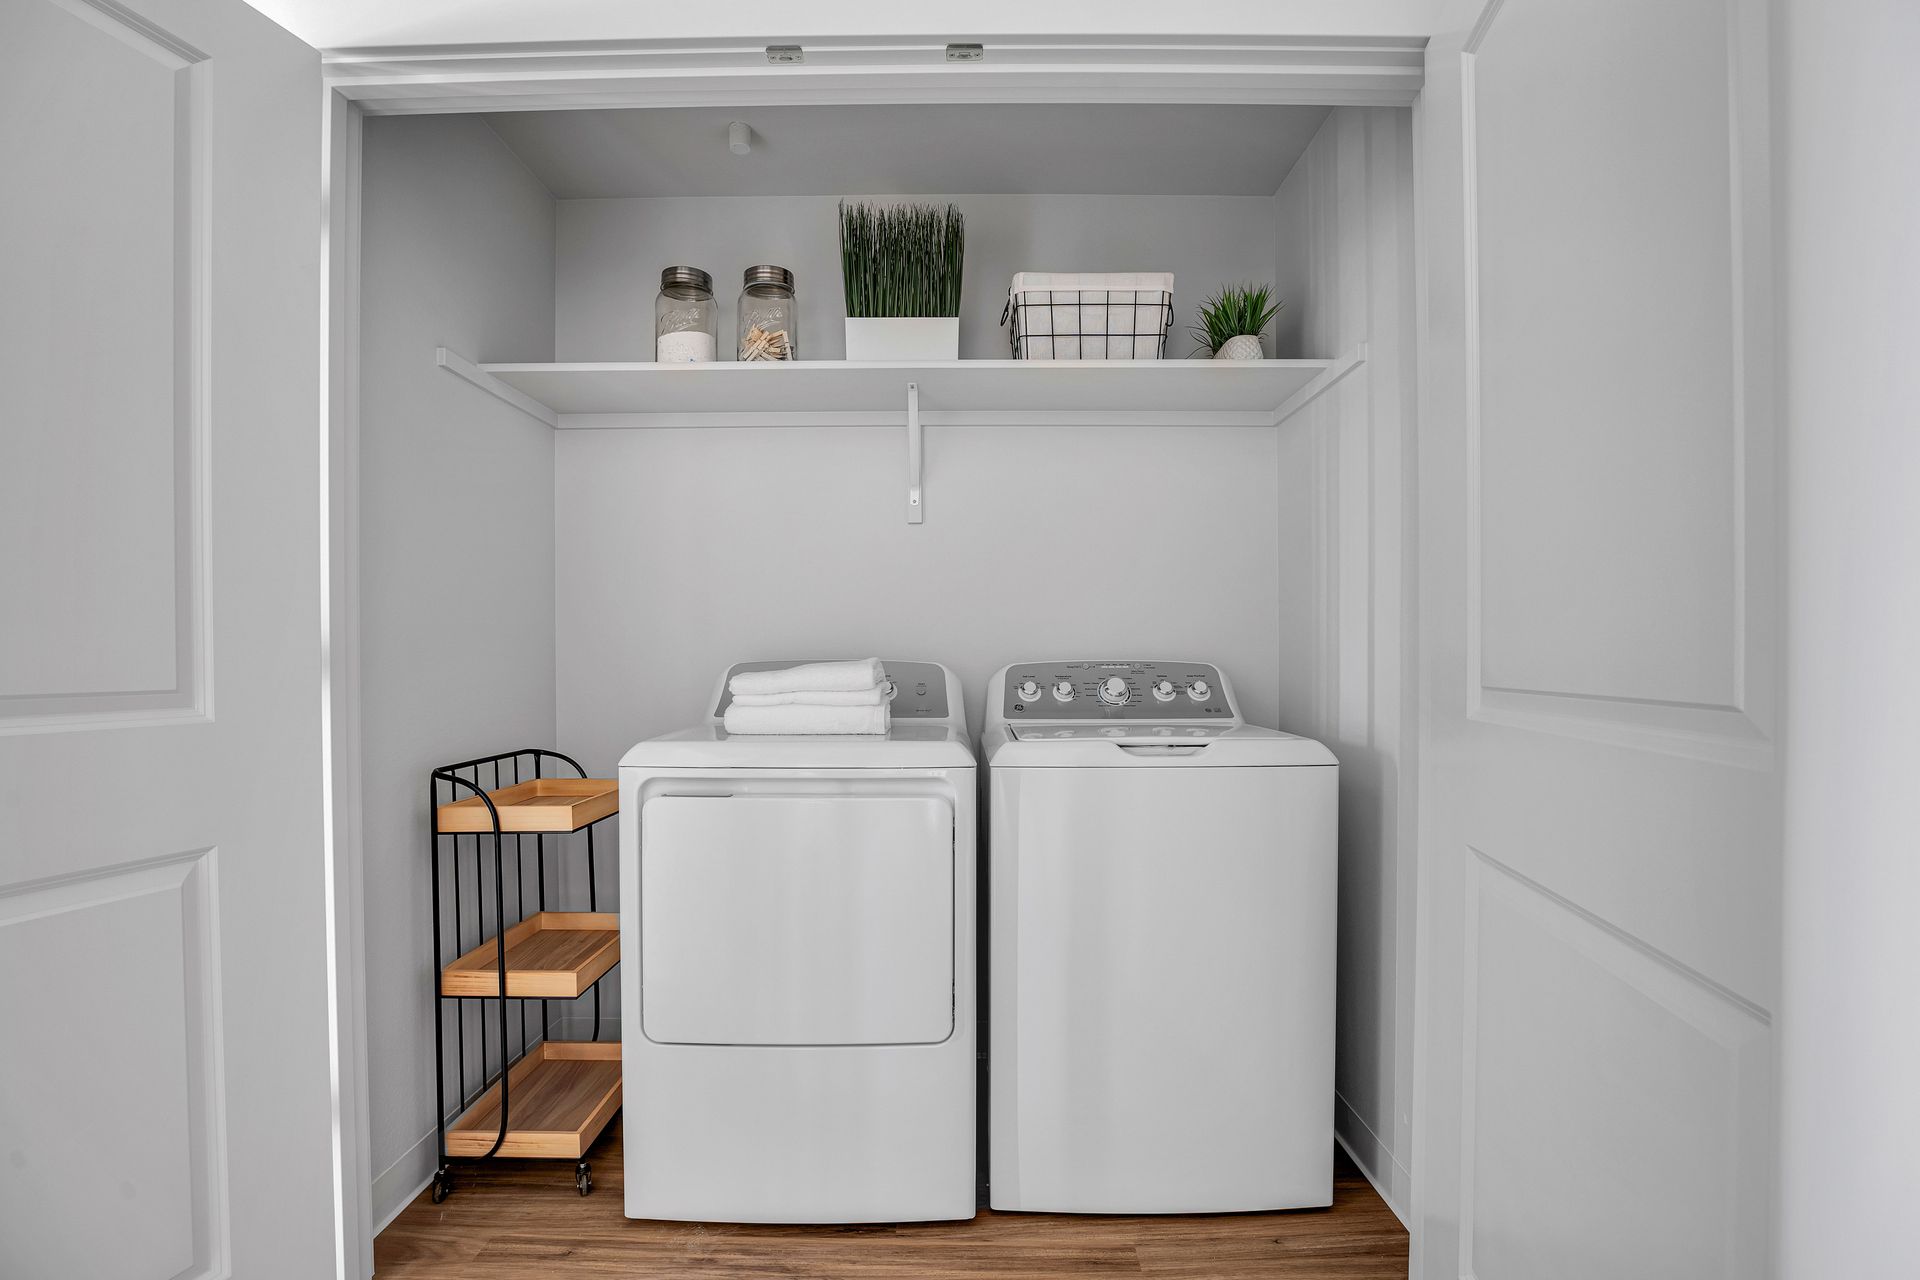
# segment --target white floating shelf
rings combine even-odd
[[[1169,425],[1271,427],[1333,384],[1364,360],[1363,348],[1337,360],[1272,360],[1233,362],[1198,360],[1066,362],[979,360],[915,363],[796,362],[792,363],[473,363],[443,348],[438,363],[555,427],[898,425],[903,422],[909,383],[917,387],[923,421],[931,425],[979,425],[1057,422],[1081,425],[1165,424]]]

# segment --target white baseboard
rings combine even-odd
[[[437,1151],[437,1134],[431,1129],[409,1147],[407,1151],[373,1179],[371,1203],[375,1237],[385,1229],[414,1198],[431,1183],[435,1170]]]
[[[1411,1227],[1407,1210],[1410,1197],[1410,1174],[1344,1098],[1336,1094],[1336,1140],[1404,1226]],[[431,1129],[374,1179],[371,1198],[376,1236],[387,1227],[414,1198],[431,1184],[435,1169],[436,1135]],[[555,1038],[584,1038],[592,1032],[591,1014],[556,1017],[554,1023]],[[618,1039],[621,1019],[612,1014],[601,1019],[602,1039]]]
[[[1410,1174],[1406,1167],[1367,1124],[1345,1098],[1336,1093],[1336,1140],[1404,1226],[1411,1230],[1410,1216],[1407,1207],[1410,1203]]]

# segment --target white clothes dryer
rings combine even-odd
[[[975,997],[976,771],[957,679],[938,663],[885,662],[893,687],[891,732],[877,736],[730,736],[722,726],[732,674],[791,662],[738,663],[721,678],[705,723],[635,745],[620,762],[622,986],[626,1214],[639,1219],[822,1223],[972,1218],[976,1209]]]
[[[994,1209],[1102,1213],[1223,1212],[1325,1206],[1332,1202],[1337,761],[1321,743],[1245,724],[1224,671],[1193,661],[1015,663],[991,680],[982,743],[989,803],[989,1186]]]

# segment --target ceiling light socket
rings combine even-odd
[[[751,153],[753,134],[752,129],[744,122],[735,121],[728,124],[728,147],[733,154],[743,156]]]
[[[979,62],[984,60],[984,47],[978,43],[948,43],[945,49],[947,62]]]
[[[798,64],[804,62],[804,51],[800,45],[770,45],[765,48],[767,62],[775,64]]]

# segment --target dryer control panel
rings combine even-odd
[[[893,718],[947,718],[949,714],[946,679],[938,664],[914,662],[883,662],[890,682],[889,702]]]
[[[1048,664],[1015,664],[1006,673],[1003,716],[1012,723],[1044,721],[1115,722],[1225,722],[1237,719],[1217,668],[1207,664],[1160,661],[1091,661]]]
[[[894,662],[882,660],[889,679],[888,698],[893,719],[946,719],[950,716],[945,675],[938,664],[919,662]],[[815,660],[798,659],[737,663],[729,669],[728,676],[745,671],[782,669]],[[713,715],[716,719],[723,718],[732,699],[724,681]]]

